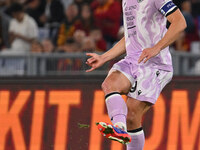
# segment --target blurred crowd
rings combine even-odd
[[[200,54],[200,16],[200,1],[198,0],[186,0],[182,2],[177,4],[181,9],[182,13],[185,18],[187,23],[187,27],[183,33],[182,31],[182,33],[176,42],[175,41],[174,47],[176,50],[188,52],[198,53]]]
[[[120,1],[112,0],[73,0],[0,0],[0,45],[1,53],[36,53],[69,52],[85,52],[83,51],[92,52],[96,51],[99,52],[104,52],[123,36],[123,31],[119,29],[122,24],[121,7]]]
[[[83,52],[87,51],[92,52],[96,51],[99,52],[103,52],[107,50],[121,38],[123,37],[123,23],[121,5],[121,0],[0,0],[0,45],[1,53],[35,53],[70,52]],[[187,22],[187,27],[173,46],[175,50],[184,51],[190,51],[197,48],[199,46],[200,24],[200,0],[184,0],[186,1],[173,0],[181,10]]]

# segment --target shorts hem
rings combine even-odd
[[[121,72],[131,83],[133,85],[135,81],[133,78],[133,76],[132,78],[130,74],[129,76],[126,72],[122,71],[119,67],[118,69],[118,65],[114,66],[110,71],[116,71],[114,70]],[[117,67],[116,68],[116,66],[117,66]]]
[[[157,100],[156,100],[153,98],[148,97],[144,96],[140,96],[134,97],[129,94],[127,96],[135,99],[139,101],[146,102],[150,103],[154,105],[155,104]]]

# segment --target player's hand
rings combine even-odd
[[[86,70],[86,72],[90,72],[98,68],[104,64],[105,62],[102,58],[102,56],[95,53],[86,53],[87,56],[91,56],[86,62],[87,65],[91,66],[91,69]]]
[[[153,48],[155,47],[151,48],[148,48],[144,49],[138,61],[138,63],[141,63],[143,60],[145,64],[150,58],[151,58],[159,54],[160,50],[161,49]]]

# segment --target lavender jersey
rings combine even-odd
[[[167,16],[176,10],[177,8],[173,2],[168,0],[123,0],[122,7],[123,5],[123,15],[124,21],[125,37],[126,45],[127,57],[132,59],[132,61],[136,63],[138,61],[139,57],[144,49],[153,47],[156,44],[161,40],[167,31],[166,24],[167,21],[166,16]],[[169,47],[167,47],[161,51],[158,55],[150,59],[147,63],[143,64],[148,66],[167,71],[173,71],[172,64],[171,55],[169,51]]]

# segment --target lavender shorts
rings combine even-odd
[[[173,76],[173,72],[166,71],[147,66],[141,65],[140,65],[136,62],[137,63],[133,63],[129,60],[125,58],[114,65],[111,69],[109,73],[109,74],[116,70],[121,72],[122,73],[128,78],[132,85],[132,87],[130,91],[127,96],[138,100],[141,101],[149,102],[150,103],[155,104],[162,90],[171,80]]]

